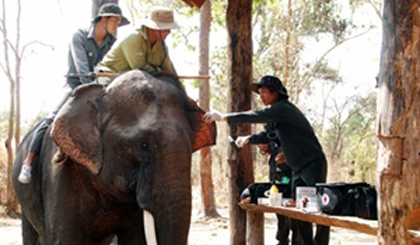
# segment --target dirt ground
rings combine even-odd
[[[199,209],[201,202],[199,191],[196,189],[193,190],[193,207],[191,221],[191,225],[189,237],[189,245],[229,245],[229,212],[227,206],[218,206],[217,210],[221,217],[219,218],[206,218],[200,213]],[[377,244],[375,235],[373,236],[345,229],[337,228],[333,227],[331,230],[330,241],[330,245],[373,245]],[[0,245],[22,245],[21,230],[21,223],[20,219],[13,219],[5,217],[2,213],[2,209],[0,207]],[[268,212],[265,216],[265,245],[273,245],[277,244],[277,240],[275,239],[277,220],[276,215]]]
[[[214,219],[203,218],[195,208],[193,211],[192,222],[190,231],[189,242],[190,245],[218,245],[229,244],[229,227],[228,210],[226,207],[218,208],[218,211],[222,217]],[[346,229],[332,228],[330,243],[332,245],[372,245],[376,244],[376,237],[352,231]],[[22,245],[20,224],[21,224],[19,219],[13,219],[2,217],[0,217],[0,245]],[[275,235],[276,229],[276,218],[274,214],[266,214],[265,219],[265,245],[275,245],[276,243]]]

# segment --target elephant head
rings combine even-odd
[[[153,214],[151,219],[145,216],[144,220],[152,220],[156,227],[155,231],[158,244],[186,244],[190,224],[191,204],[191,186],[190,179],[191,155],[195,150],[215,143],[215,124],[206,124],[202,119],[203,111],[197,107],[195,103],[189,100],[179,82],[168,79],[158,79],[140,71],[130,71],[118,77],[106,88],[97,84],[84,85],[76,90],[60,111],[54,122],[51,134],[58,147],[75,162],[85,166],[99,192],[119,202],[136,202],[140,208]]]

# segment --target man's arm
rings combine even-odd
[[[281,109],[279,104],[274,104],[272,107],[266,108],[262,110],[239,112],[230,113],[225,115],[226,119],[224,119],[230,123],[261,123],[278,122],[282,122],[285,118],[284,110]]]
[[[147,62],[147,43],[143,40],[141,40],[140,34],[136,33],[127,37],[121,44],[121,49],[124,56],[128,64],[131,69],[137,69],[145,71],[150,73],[155,76],[160,70],[159,68],[151,65]]]
[[[168,50],[166,45],[164,43],[163,45],[164,51],[166,54],[161,66],[162,70],[163,71],[167,71],[175,75],[177,75],[177,73],[173,64],[169,56]]]
[[[249,138],[249,143],[252,144],[268,144],[269,142],[269,138],[268,140],[267,133],[265,132],[260,132],[259,134],[255,134],[251,135],[250,140]]]
[[[221,113],[214,111],[209,112],[204,115],[204,120],[210,123],[214,121],[228,121],[228,123],[262,123],[277,122],[281,122],[285,120],[285,113],[280,104],[275,103],[272,107],[261,110],[253,111],[240,112],[230,113]]]
[[[81,29],[74,33],[74,34],[70,43],[70,51],[72,58],[73,59],[76,71],[76,74],[81,74],[81,76],[79,76],[80,81],[84,84],[89,83],[92,81],[87,75],[90,71],[89,68],[89,64],[88,60],[87,53],[84,46],[85,36],[82,30]],[[83,76],[83,74],[86,74],[86,76]]]

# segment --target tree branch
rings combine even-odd
[[[32,41],[28,43],[23,46],[21,52],[20,56],[23,57],[24,53],[26,49],[27,48],[32,45],[35,44],[39,44],[39,45],[51,48],[53,50],[54,50],[54,46],[49,44],[44,43],[39,41]]]
[[[6,68],[4,67],[2,63],[0,63],[0,67],[3,71],[5,74],[6,75],[8,75],[7,72]]]
[[[2,32],[3,33],[5,29],[4,25],[2,24],[4,23],[3,18],[0,18],[0,23],[3,25],[0,25],[0,32]]]
[[[5,1],[3,0],[2,3],[2,17],[3,15],[2,22],[1,21],[3,28],[4,28],[2,32],[4,41],[3,43],[4,53],[5,69],[5,73],[8,77],[9,81],[13,87],[14,83],[14,82],[12,78],[10,66],[9,56],[8,47],[11,45],[8,45],[9,43],[7,35],[8,35],[6,25],[6,10]]]
[[[336,44],[329,49],[317,60],[315,64],[312,68],[310,72],[306,74],[304,81],[301,85],[301,89],[303,89],[309,82],[310,78],[312,78],[322,61],[327,55],[342,44],[349,41],[364,35],[368,33],[372,28],[373,27],[369,27],[365,32],[360,33],[348,38],[341,41]]]
[[[381,23],[383,19],[382,18],[381,12],[380,11],[371,0],[367,0],[369,4],[373,7],[377,15],[381,21]]]
[[[4,39],[7,43],[9,48],[12,50],[14,55],[17,55],[18,53],[17,49],[15,48],[13,43],[6,37],[3,37],[6,39]]]

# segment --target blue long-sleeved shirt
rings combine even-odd
[[[88,76],[89,72],[93,72],[95,67],[99,61],[101,61],[105,54],[109,51],[111,47],[114,43],[116,39],[112,34],[107,34],[104,39],[100,46],[97,45],[94,34],[95,26],[93,24],[90,28],[80,29],[75,32],[69,45],[68,62],[67,82],[69,86],[73,89],[80,85],[92,82],[92,78]]]

